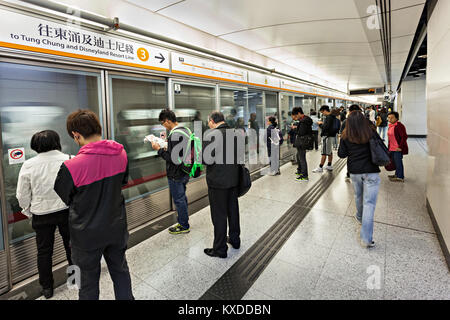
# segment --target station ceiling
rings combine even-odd
[[[211,47],[218,46],[212,43],[216,39],[218,43],[228,42],[255,53],[255,61],[250,61],[248,55],[241,55],[247,60],[256,64],[261,61],[260,55],[329,81],[343,88],[354,89],[374,87],[383,87],[387,81],[385,62],[380,30],[374,24],[375,4],[382,1],[391,3],[391,41],[390,56],[392,89],[396,89],[404,68],[426,0],[255,0],[95,0],[58,0],[58,2],[79,7],[109,17],[120,16],[128,16],[126,23],[135,25],[141,28],[155,26],[155,30],[165,32],[167,36],[189,41],[200,39],[197,44]],[[192,31],[184,29],[178,33],[175,29],[177,23],[189,27]],[[229,49],[239,58],[239,50]],[[217,50],[228,47],[221,45]]]

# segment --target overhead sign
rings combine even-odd
[[[169,72],[169,51],[112,36],[105,33],[97,33],[84,30],[73,24],[67,24],[51,22],[42,19],[0,9],[0,20],[2,24],[0,31],[0,47],[23,50],[81,59],[161,71]]]
[[[25,162],[25,149],[23,148],[16,148],[12,149],[8,149],[8,152],[9,164],[16,164]]]
[[[247,70],[231,66],[218,63],[214,61],[199,58],[187,55],[172,52],[172,72],[180,74],[189,75],[219,80],[224,80],[247,84]]]
[[[366,89],[362,89],[352,90],[350,91],[350,95],[368,95],[383,94],[384,92],[384,88],[368,88]]]
[[[256,72],[250,71],[248,73],[248,83],[251,85],[260,85],[268,87],[279,88],[280,88],[280,81],[278,78],[268,75]]]
[[[316,89],[307,85],[306,85],[299,83],[294,82],[289,80],[281,80],[280,83],[281,88],[285,89],[290,90],[296,91],[302,93],[316,93]]]

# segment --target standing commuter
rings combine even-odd
[[[294,107],[292,111],[292,116],[294,120],[298,121],[297,126],[293,127],[296,131],[296,137],[307,136],[312,136],[312,126],[313,122],[311,118],[305,115],[301,107]],[[298,166],[296,174],[297,176],[296,181],[309,181],[308,174],[308,170],[306,156],[306,149],[302,146],[297,146],[297,156]]]
[[[394,163],[396,168],[395,175],[388,176],[390,181],[397,182],[404,182],[404,176],[403,155],[408,155],[408,148],[407,139],[408,137],[405,126],[399,121],[399,114],[396,112],[390,112],[388,115],[389,126],[388,133],[388,148],[392,155]]]
[[[183,170],[183,164],[179,159],[184,159],[182,153],[187,151],[188,138],[182,133],[178,131],[183,130],[188,136],[192,135],[189,129],[179,125],[175,114],[172,110],[164,109],[159,113],[159,121],[169,132],[167,143],[167,150],[161,148],[159,144],[155,142],[152,142],[152,148],[158,152],[158,155],[162,157],[166,162],[166,169],[169,187],[170,192],[176,207],[178,216],[177,220],[178,224],[176,226],[169,228],[169,233],[174,234],[190,233],[188,209],[188,203],[186,195],[186,186],[189,180],[189,174]],[[180,143],[184,144],[184,148],[180,149],[180,154],[176,155],[172,154],[173,149]],[[173,161],[173,156],[177,157],[179,162],[177,163]]]
[[[376,123],[376,113],[373,106],[370,106],[369,109],[369,119],[372,123],[373,124],[375,125]]]
[[[381,120],[381,122],[378,127],[378,132],[383,141],[385,141],[386,137],[387,130],[388,126],[388,119],[387,121],[388,116],[386,108],[382,108],[382,109],[379,114],[379,116]]]
[[[99,282],[101,267],[101,258],[104,257],[114,285],[115,299],[120,300],[133,300],[130,275],[125,255],[129,234],[127,228],[127,221],[124,197],[121,189],[128,181],[128,162],[126,152],[121,144],[110,140],[102,140],[102,129],[97,115],[89,110],[79,110],[70,114],[67,119],[67,132],[81,148],[76,157],[65,161],[61,166],[56,179],[54,189],[66,205],[70,206],[69,219],[73,263],[80,268],[81,273],[79,293],[79,300],[99,300]]]
[[[337,150],[338,146],[338,136],[341,126],[341,121],[339,120],[338,124],[338,129],[332,140],[333,144],[333,149],[336,150]],[[340,116],[340,113],[338,109],[333,109],[331,112],[331,114],[335,116],[337,120]]]
[[[316,111],[312,111],[310,117],[313,122],[312,129],[313,138],[314,148],[316,150],[318,150],[319,146],[319,127],[318,123],[319,119],[317,116],[317,112]]]
[[[333,159],[332,150],[332,139],[337,133],[339,131],[332,127],[336,118],[330,111],[329,106],[324,105],[319,110],[325,118],[324,121],[319,121],[319,123],[322,127],[321,138],[322,136],[322,154],[321,161],[319,167],[313,170],[312,172],[317,173],[322,173],[325,162],[328,156],[328,163],[325,169],[331,171],[333,170],[332,163],[332,157]]]
[[[280,175],[279,163],[279,159],[272,159],[272,151],[274,152],[275,158],[278,154],[280,144],[282,144],[283,140],[281,133],[277,127],[278,125],[275,117],[271,115],[268,119],[266,134],[266,140],[268,156],[270,163],[270,171],[269,175]],[[275,139],[276,141],[272,140]]]
[[[206,177],[212,222],[214,227],[214,238],[213,247],[204,249],[205,254],[212,257],[226,258],[228,249],[227,242],[231,244],[235,249],[239,249],[240,245],[240,233],[239,212],[238,193],[239,175],[238,154],[234,147],[234,154],[231,161],[227,162],[227,157],[226,152],[230,152],[230,149],[226,150],[227,142],[231,145],[233,143],[227,140],[226,130],[232,130],[224,120],[224,115],[220,112],[216,111],[211,114],[208,125],[212,129],[209,134],[214,142],[218,135],[222,137],[222,143],[219,143],[214,150],[213,159],[208,159],[212,161],[203,161],[206,165]],[[203,150],[204,160],[207,155],[208,147],[212,142],[206,141]],[[229,235],[227,239],[227,220],[229,227]]]
[[[380,170],[378,166],[372,163],[371,153],[369,140],[376,132],[374,128],[370,126],[361,112],[352,112],[348,115],[346,126],[342,134],[341,141],[338,152],[338,156],[342,158],[348,157],[347,164],[355,194],[356,214],[355,218],[359,224],[362,224],[360,235],[361,245],[366,248],[374,246],[373,235],[374,215],[380,183],[380,179],[379,174]]]
[[[36,242],[38,254],[37,262],[39,277],[39,282],[42,288],[42,294],[48,299],[53,296],[53,287],[54,283],[52,271],[52,259],[54,244],[54,235],[57,226],[62,238],[69,266],[72,264],[71,255],[68,219],[69,211],[66,205],[55,192],[53,188],[57,174],[60,168],[62,163],[71,157],[61,152],[60,136],[54,131],[50,130],[46,130],[34,134],[31,140],[31,149],[38,153],[36,157],[30,159],[24,162],[19,173],[16,195],[23,214],[32,219],[32,227],[36,233]]]

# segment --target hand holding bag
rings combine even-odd
[[[240,165],[239,166],[239,178],[238,193],[238,197],[240,197],[244,195],[248,192],[251,187],[251,183],[252,184],[249,170],[245,167],[246,166],[242,164]]]

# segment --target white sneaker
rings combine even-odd
[[[326,166],[325,169],[329,171],[332,171],[333,170],[333,166]]]
[[[323,172],[323,168],[319,167],[317,167],[317,168],[312,170],[313,173],[322,173]]]

